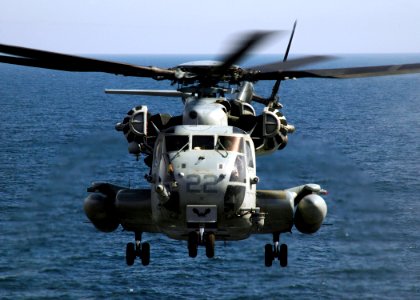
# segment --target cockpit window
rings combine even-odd
[[[162,152],[162,144],[160,139],[156,144],[155,147],[155,153],[154,164],[153,162],[154,167],[157,167],[160,161],[160,159]]]
[[[253,168],[254,168],[253,158],[252,153],[251,146],[249,141],[247,141],[246,144],[246,153],[247,163],[248,167]]]
[[[189,143],[189,136],[179,135],[175,135],[171,136],[166,136],[165,138],[166,146],[166,150],[167,152],[178,151],[183,148],[183,147]],[[183,149],[187,150],[187,146]]]
[[[235,182],[239,182],[246,183],[246,175],[244,158],[242,155],[238,155],[235,161],[234,167],[231,173],[230,180],[231,181]]]
[[[222,146],[220,147],[227,151],[231,151],[243,153],[243,140],[241,137],[231,136],[219,136],[218,141],[218,145]]]
[[[214,136],[193,136],[192,139],[192,146],[193,150],[213,150],[215,145],[214,138]]]

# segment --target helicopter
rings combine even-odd
[[[133,65],[16,46],[0,44],[0,62],[24,66],[76,72],[101,72],[125,76],[151,78],[160,81],[169,81],[177,89],[167,90],[138,90],[106,89],[105,93],[180,98],[184,107],[181,115],[173,116],[166,113],[152,114],[145,105],[139,105],[129,110],[123,120],[115,125],[115,129],[123,133],[128,143],[128,151],[138,159],[141,154],[149,171],[144,177],[150,187],[136,189],[103,182],[95,182],[87,188],[88,195],[84,202],[84,212],[94,227],[103,232],[113,232],[120,226],[126,231],[134,232],[134,241],[127,243],[125,256],[127,265],[133,265],[137,257],[145,267],[150,263],[150,243],[141,241],[143,233],[162,233],[173,239],[187,242],[188,256],[195,258],[198,254],[198,246],[204,247],[206,256],[212,259],[215,255],[216,241],[234,241],[246,239],[254,234],[272,234],[272,241],[264,246],[264,265],[270,267],[276,259],[282,268],[288,266],[288,245],[280,242],[280,235],[296,229],[303,234],[313,234],[320,229],[327,215],[327,205],[323,197],[328,192],[318,184],[310,183],[279,190],[261,190],[256,188],[260,180],[256,171],[256,156],[271,154],[287,145],[289,135],[295,131],[295,127],[288,123],[281,110],[278,94],[282,80],[305,78],[321,78],[336,79],[420,73],[420,63],[411,64],[327,69],[300,69],[304,65],[331,59],[327,56],[311,56],[292,59],[288,57],[296,26],[295,21],[283,59],[277,62],[242,69],[237,63],[271,36],[274,32],[256,31],[244,36],[243,40],[219,61],[196,61],[183,63],[171,68]],[[268,97],[257,96],[253,85],[266,80],[275,81],[271,93]],[[253,102],[264,106],[261,114],[257,115]]]

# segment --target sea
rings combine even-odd
[[[264,244],[272,242],[272,235],[255,235],[245,240],[225,243],[216,241],[216,258],[208,259],[201,247],[196,258],[189,258],[186,242],[173,240],[162,234],[143,234],[143,240],[151,243],[151,264],[145,268],[139,261],[129,268],[125,262],[125,245],[134,240],[133,233],[119,229],[111,233],[99,233],[88,221],[83,210],[83,202],[87,194],[86,188],[94,181],[105,181],[134,188],[148,186],[143,177],[147,171],[141,157],[138,161],[128,153],[125,137],[113,128],[133,106],[147,105],[151,113],[182,114],[182,103],[179,99],[104,94],[104,88],[147,89],[173,89],[169,82],[97,73],[74,73],[0,64],[0,299],[420,299],[420,74],[339,80],[335,79],[300,79],[281,82],[280,101],[284,106],[282,110],[289,123],[296,126],[296,132],[290,135],[287,147],[273,154],[257,158],[258,189],[283,189],[307,183],[318,183],[329,192],[325,199],[329,207],[324,226],[314,235],[304,235],[295,230],[281,236],[281,241],[289,245],[289,265],[282,269],[277,261],[270,268],[264,267]],[[420,54],[345,55],[304,68],[327,68],[420,62]],[[188,61],[215,58],[207,55],[146,55],[142,56],[92,56],[98,58],[135,64],[169,67]],[[257,56],[244,62],[247,67],[280,59],[277,56]],[[270,95],[273,81],[256,83],[256,93],[266,96]],[[257,112],[263,111],[261,105],[255,104]]]

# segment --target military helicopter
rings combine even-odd
[[[327,214],[327,204],[321,196],[327,193],[320,185],[311,183],[280,190],[257,190],[259,179],[256,173],[256,156],[272,153],[285,147],[289,136],[296,128],[288,123],[281,111],[282,106],[277,96],[282,80],[302,78],[349,78],[403,74],[420,72],[420,64],[412,64],[330,69],[295,69],[307,64],[325,60],[328,56],[311,56],[289,60],[288,56],[296,26],[295,22],[283,60],[278,62],[243,69],[235,64],[274,33],[262,31],[250,33],[229,53],[219,61],[199,61],[184,63],[172,68],[147,67],[94,59],[15,46],[0,44],[0,62],[25,66],[77,72],[103,72],[119,75],[150,78],[169,81],[177,89],[169,90],[105,90],[111,94],[125,94],[181,98],[184,108],[182,115],[176,116],[161,113],[151,114],[145,105],[133,107],[115,128],[123,133],[127,139],[129,152],[136,157],[145,156],[144,162],[149,168],[149,173],[144,175],[151,188],[134,189],[103,182],[95,182],[86,190],[91,194],[84,200],[84,210],[88,218],[97,229],[104,232],[112,232],[121,225],[124,230],[134,232],[134,242],[129,242],[126,247],[126,264],[132,266],[138,257],[143,265],[150,265],[150,244],[142,241],[142,233],[162,233],[173,239],[187,241],[188,256],[196,258],[199,246],[204,246],[207,258],[215,257],[215,241],[233,241],[245,239],[254,234],[272,234],[272,243],[265,244],[264,261],[268,268],[277,258],[282,268],[288,265],[288,246],[280,243],[280,235],[291,231],[293,227],[306,235],[319,231]],[[264,97],[254,94],[254,84],[262,80],[270,80],[275,82],[270,96]],[[261,103],[264,107],[261,114],[257,115],[252,102]]]

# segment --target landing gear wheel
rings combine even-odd
[[[128,266],[132,266],[134,263],[136,257],[136,253],[134,243],[127,243],[126,248],[126,262]]]
[[[210,233],[207,235],[206,242],[206,256],[209,258],[213,258],[215,254],[215,235],[214,233]]]
[[[198,248],[198,235],[196,232],[192,232],[189,234],[188,245],[188,252],[190,257],[194,258],[197,256]]]
[[[143,243],[141,249],[141,259],[142,265],[146,266],[149,265],[150,261],[150,244],[146,242],[147,243]]]
[[[132,266],[133,265],[136,258],[138,256],[142,263],[142,265],[146,266],[149,265],[150,261],[150,244],[148,243],[141,243],[142,233],[143,232],[135,232],[135,244],[133,243],[127,243],[126,248],[126,262],[128,266]]]
[[[274,255],[273,257],[273,246],[270,244],[266,244],[265,247],[265,266],[267,267],[271,267]]]
[[[265,247],[265,265],[268,267],[272,266],[272,264],[273,260],[278,259],[281,267],[286,267],[288,263],[288,248],[286,244],[281,244],[279,247],[280,236],[280,232],[274,232],[273,235],[273,245],[271,244],[266,244]]]
[[[288,248],[286,244],[282,244],[280,245],[279,256],[280,266],[282,267],[286,267],[288,263]]]

